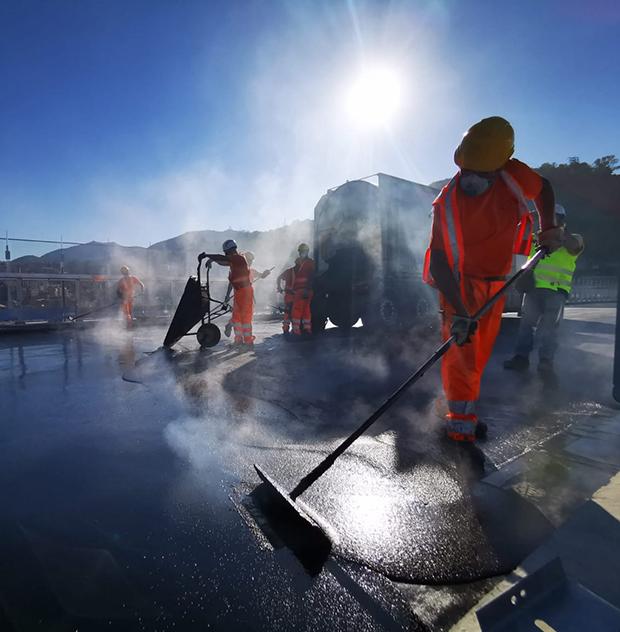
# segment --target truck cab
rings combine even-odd
[[[370,177],[349,182],[327,191],[316,205],[314,215],[314,256],[316,264],[315,293],[312,309],[314,331],[323,329],[328,318],[335,325],[345,328],[353,326],[361,318],[365,327],[407,327],[436,312],[436,298],[433,291],[422,282],[423,259],[430,232],[432,202],[439,192],[434,188],[385,174],[380,173]]]

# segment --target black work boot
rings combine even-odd
[[[476,424],[475,435],[477,439],[482,439],[482,440],[486,439],[488,430],[488,425],[484,422],[479,420]]]
[[[529,358],[518,354],[515,354],[511,359],[504,361],[503,365],[504,369],[519,371],[524,371],[528,370],[529,366]]]

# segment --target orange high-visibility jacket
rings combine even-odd
[[[309,258],[305,259],[298,258],[295,263],[293,284],[293,288],[295,291],[300,290],[308,290],[312,289],[312,285],[315,269],[315,261]]]
[[[120,295],[124,301],[128,301],[133,299],[134,295],[134,288],[137,286],[142,286],[142,283],[136,276],[130,275],[126,276],[123,276],[118,282],[117,288]]]
[[[491,188],[503,185],[499,197],[492,198],[493,210],[498,213],[506,213],[506,219],[496,233],[487,234],[488,228],[482,225],[486,219],[484,215],[477,216],[475,221],[479,222],[479,226],[469,227],[480,232],[480,241],[476,246],[478,260],[486,259],[488,263],[484,268],[464,271],[467,253],[465,248],[462,221],[467,221],[468,214],[461,212],[459,201],[459,188],[460,174],[458,174],[446,185],[433,203],[434,215],[433,235],[425,256],[423,278],[429,284],[434,285],[430,272],[430,262],[431,250],[440,247],[445,253],[451,269],[462,291],[464,275],[477,276],[484,278],[488,275],[496,277],[508,274],[511,262],[511,254],[529,254],[531,247],[533,225],[522,186],[505,168],[500,173],[501,182],[494,183]],[[542,186],[542,179],[525,165],[514,160],[518,165],[516,171],[520,176],[532,180],[527,185],[527,198],[532,199],[538,195]],[[485,247],[485,239],[489,243],[502,243],[512,247],[503,247],[499,250]],[[487,192],[474,202],[483,206]],[[522,168],[527,169],[525,177],[521,173]],[[517,212],[511,209],[517,203]]]
[[[226,255],[230,263],[229,281],[235,290],[251,286],[251,280],[250,269],[245,258],[241,255],[237,254]]]

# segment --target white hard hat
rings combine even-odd
[[[230,251],[236,249],[238,247],[236,242],[232,239],[228,239],[224,243],[223,242],[222,249],[225,254]]]

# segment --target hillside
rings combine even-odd
[[[294,258],[297,245],[302,241],[312,243],[313,220],[294,221],[290,225],[267,231],[238,231],[230,230],[220,231],[206,230],[189,232],[154,244],[147,248],[135,246],[125,246],[112,242],[94,242],[52,251],[39,257],[29,255],[15,259],[11,264],[12,271],[31,272],[59,272],[61,260],[67,273],[101,274],[116,275],[121,265],[128,265],[139,274],[155,274],[165,276],[184,276],[195,268],[197,254],[203,251],[216,253],[221,251],[221,245],[227,239],[234,239],[242,250],[250,250],[255,253],[257,268],[274,267],[279,268]]]
[[[233,239],[238,243],[241,250],[251,250],[256,256],[256,264],[259,268],[275,266],[280,269],[287,261],[292,261],[296,255],[296,248],[300,242],[312,243],[313,220],[294,221],[289,225],[266,231],[235,231],[230,229],[223,231],[213,231],[209,230],[188,232],[173,238],[153,244],[149,249],[150,255],[155,261],[174,262],[180,258],[185,260],[185,266],[193,266],[197,254],[203,251],[214,253],[219,253],[223,242],[228,239]]]
[[[618,160],[613,156],[606,156],[596,160],[591,164],[580,162],[578,158],[571,158],[567,164],[546,163],[537,169],[540,174],[549,179],[554,188],[557,201],[566,208],[568,229],[583,235],[586,247],[580,260],[578,270],[607,274],[616,274],[620,268],[617,237],[620,227],[620,175],[614,174]]]

